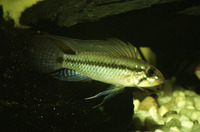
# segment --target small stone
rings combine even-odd
[[[189,90],[185,90],[185,92],[184,90],[185,96],[192,97],[197,96],[197,94],[193,91]]]
[[[168,116],[164,118],[164,120],[166,123],[173,119],[175,119],[179,120],[180,119],[180,115],[178,114],[170,114],[172,115],[168,115]]]
[[[175,102],[177,102],[185,100],[185,96],[181,95],[183,96],[176,96],[175,98]]]
[[[158,110],[159,114],[162,116],[166,114],[169,110],[169,108],[164,105],[162,105]]]
[[[171,127],[175,127],[180,128],[181,127],[181,123],[178,119],[172,118],[170,121],[166,122],[166,126],[170,128]]]
[[[185,106],[186,102],[185,100],[182,100],[177,102],[177,107],[182,108]]]
[[[155,132],[166,132],[160,129],[156,129]]]
[[[159,115],[157,109],[155,106],[152,106],[149,110],[148,112],[154,120],[155,121],[159,124],[162,125],[164,124],[164,122],[161,116],[160,117],[160,113]]]
[[[192,132],[200,132],[200,125],[198,124],[194,124],[192,128]]]
[[[140,104],[138,108],[139,110],[143,110],[147,111],[153,106],[155,106],[157,109],[158,106],[155,99],[153,97],[149,96],[147,96]]]
[[[180,132],[180,130],[176,127],[171,127],[169,131],[170,132]]]
[[[162,105],[167,103],[171,101],[172,99],[172,97],[170,96],[166,96],[162,97],[159,97],[158,100],[159,105]]]
[[[146,129],[149,130],[150,130],[154,127],[159,125],[158,124],[152,117],[149,117],[145,118],[144,124]]]
[[[200,123],[200,116],[198,116],[197,119],[198,123]]]
[[[189,109],[185,108],[181,110],[180,113],[181,114],[187,116],[190,120],[194,121],[198,120],[198,118],[200,115],[200,111],[196,111],[195,109]]]
[[[181,115],[179,119],[180,121],[187,120],[185,121],[190,120],[187,116],[183,115]]]
[[[177,90],[173,92],[173,97],[175,97],[180,96],[185,97],[185,95],[183,91],[181,91]]]
[[[150,116],[151,115],[147,112],[142,110],[138,110],[133,116],[132,118],[139,118],[142,123],[144,123],[145,118]]]
[[[134,111],[135,113],[138,109],[140,104],[140,101],[138,99],[134,99],[133,101],[134,107]]]
[[[200,118],[200,111],[195,111],[191,114],[190,118],[193,122],[194,121],[198,119],[199,116]]]
[[[185,107],[189,109],[194,109],[193,97],[187,97],[186,100]]]
[[[181,124],[182,128],[187,129],[185,130],[190,131],[191,130],[193,126],[193,122],[188,120],[184,120],[180,122],[182,123]]]
[[[181,115],[184,115],[188,117],[189,118],[190,118],[194,111],[195,110],[191,109],[183,108],[180,112]]]
[[[194,107],[198,110],[200,110],[200,96],[195,97],[193,99]]]
[[[177,112],[172,110],[168,111],[164,116],[165,117],[167,117],[173,114],[177,114]]]

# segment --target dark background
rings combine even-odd
[[[176,77],[176,83],[186,88],[192,88],[198,93],[200,88],[199,81],[194,74],[195,66],[200,63],[199,53],[200,51],[200,17],[198,14],[200,10],[195,11],[197,14],[178,13],[187,8],[195,6],[200,6],[200,2],[193,0],[184,0],[150,6],[152,7],[142,9],[129,11],[115,15],[110,15],[94,20],[85,20],[71,26],[60,26],[55,19],[53,22],[48,19],[39,17],[37,23],[31,23],[29,19],[25,19],[26,15],[23,14],[21,21],[32,27],[29,29],[14,28],[14,24],[12,20],[6,21],[2,18],[3,13],[0,7],[0,100],[0,128],[3,131],[134,131],[132,120],[133,109],[132,98],[132,94],[135,88],[127,88],[120,94],[108,101],[101,107],[94,109],[92,107],[101,102],[102,98],[84,101],[84,98],[89,97],[109,87],[109,85],[94,81],[89,83],[83,83],[61,82],[47,75],[34,72],[29,65],[27,55],[27,46],[30,39],[40,31],[40,34],[53,34],[75,38],[84,39],[101,39],[115,37],[127,42],[131,42],[134,46],[147,46],[152,48],[158,57],[157,66],[164,75],[167,80],[172,77]]]

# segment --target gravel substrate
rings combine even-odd
[[[173,85],[173,83],[169,81],[166,81],[165,85],[163,86],[163,90],[157,93],[158,97],[159,98],[155,98],[151,96],[148,96],[141,101],[137,100],[139,99],[134,99],[133,103],[134,103],[135,106],[134,111],[133,121],[136,131],[145,131],[166,132],[200,132],[200,95],[191,90],[186,90],[180,86],[178,85]]]

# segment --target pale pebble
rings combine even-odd
[[[186,104],[186,108],[187,106],[194,107],[193,98],[192,97],[188,97],[185,99],[186,103],[185,106]]]
[[[191,115],[190,114],[190,118],[192,121],[196,121],[200,115],[200,111],[195,111],[194,109],[194,113],[193,111]]]
[[[159,97],[158,100],[159,105],[162,105],[167,103],[171,101],[172,99],[172,97],[170,96],[166,96],[162,97]]]
[[[191,131],[194,132],[200,132],[200,124],[194,124]]]
[[[200,116],[199,117],[198,115],[197,120],[200,124]]]
[[[180,119],[180,115],[176,114],[170,114],[172,115],[168,115],[168,116],[164,118],[164,120],[167,124],[171,119],[175,119],[179,120]]]
[[[163,105],[158,109],[159,114],[162,116],[166,114],[169,110],[169,108],[167,106]]]
[[[155,132],[166,132],[160,129],[156,129]]]
[[[176,127],[180,128],[181,127],[181,123],[178,119],[174,118],[173,117],[170,121],[166,122],[165,126],[166,125],[168,127]]]
[[[192,119],[192,116],[195,111],[196,110],[190,109],[185,108],[181,110],[180,113],[181,114],[186,116],[191,119]]]
[[[165,123],[168,123],[170,121],[172,121],[170,120],[174,118],[172,117],[166,117],[165,119]]]
[[[176,103],[177,105],[177,107],[182,108],[185,106],[186,102],[185,100],[181,100]]]
[[[184,92],[186,96],[190,97],[199,96],[193,91],[189,90],[185,90]]]
[[[175,97],[180,96],[185,97],[185,95],[183,91],[181,91],[177,90],[173,92],[173,97]]]
[[[169,132],[180,132],[179,128],[175,127],[171,127],[169,130]]]
[[[200,96],[196,96],[198,97],[194,97],[193,100],[194,105],[197,110],[200,110]]]
[[[162,124],[164,124],[164,122],[161,116],[158,114],[157,109],[155,106],[152,106],[149,110],[148,112],[151,116],[157,123],[161,125]]]
[[[157,109],[158,106],[155,99],[153,97],[149,96],[148,96],[142,101],[141,102],[138,108],[140,110],[144,110],[148,111],[152,106],[155,106]]]
[[[185,96],[179,96],[181,95],[175,97],[175,102],[177,102],[185,100]]]
[[[145,118],[151,116],[148,112],[142,110],[138,110],[137,113],[134,114],[132,118],[137,118],[137,117],[142,121],[140,122],[144,123]]]
[[[138,99],[134,99],[133,101],[134,107],[134,112],[136,112],[137,111],[140,104],[140,101]]]
[[[189,117],[185,116],[186,115],[181,115],[179,119],[181,121],[185,121],[190,120]]]
[[[187,105],[186,107],[185,105],[185,108],[193,110],[195,109],[195,107],[191,105]]]
[[[192,128],[193,124],[193,122],[189,120],[184,120],[182,121],[181,122],[181,126],[186,129],[190,130]]]

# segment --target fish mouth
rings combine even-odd
[[[164,77],[163,79],[156,80],[155,82],[151,83],[150,83],[147,81],[142,82],[137,86],[142,87],[152,87],[160,85],[164,83],[165,81]]]
[[[156,80],[154,84],[156,84],[154,86],[160,85],[164,83],[165,81],[164,77],[163,79]]]

